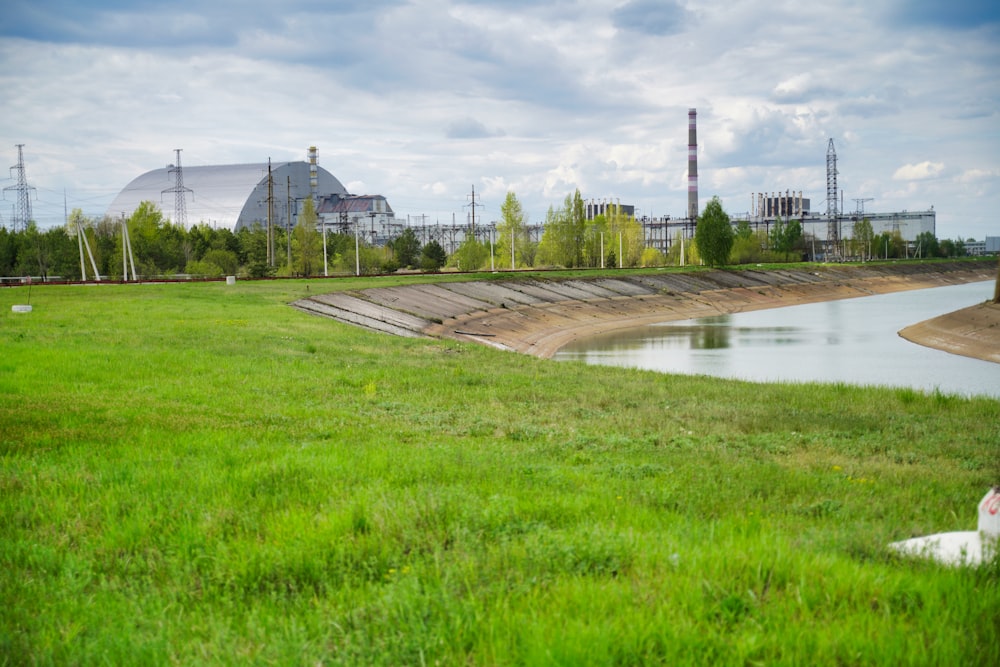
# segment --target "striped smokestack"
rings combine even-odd
[[[317,159],[318,155],[316,146],[310,146],[308,154],[309,159],[310,189],[311,196],[314,200],[316,198],[318,183],[318,172]]]
[[[693,220],[697,218],[699,213],[697,175],[697,149],[696,108],[689,108],[689,134],[688,157],[688,217]]]

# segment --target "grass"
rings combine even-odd
[[[1000,563],[960,570],[891,556],[884,545],[913,535],[975,527],[975,503],[1000,477],[1000,402],[904,390],[825,385],[764,385],[545,361],[452,342],[400,339],[377,335],[300,313],[284,305],[308,293],[409,280],[391,279],[32,287],[32,314],[10,313],[27,295],[22,287],[0,292],[0,664],[793,664],[991,664],[1000,659]]]

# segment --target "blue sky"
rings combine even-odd
[[[827,142],[835,141],[846,208],[865,197],[865,211],[923,210],[935,206],[939,238],[1000,236],[1000,10],[987,1],[876,0],[812,3],[791,0],[700,2],[638,0],[532,1],[467,0],[208,1],[12,1],[0,15],[0,153],[13,166],[23,143],[28,181],[35,189],[34,216],[43,227],[62,223],[64,204],[99,217],[120,189],[139,174],[171,163],[178,147],[185,166],[306,159],[307,147],[318,145],[320,163],[356,194],[383,193],[400,217],[464,221],[473,185],[485,219],[496,219],[507,190],[515,191],[533,222],[578,188],[586,199],[613,199],[636,205],[641,215],[683,215],[686,208],[687,108],[698,108],[701,205],[717,194],[730,214],[746,214],[754,192],[801,190],[817,210],[825,210]],[[9,225],[15,195],[7,191],[0,215]],[[13,185],[12,173],[0,172],[0,186]]]

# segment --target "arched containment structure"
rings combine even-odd
[[[235,231],[256,225],[266,226],[269,206],[268,163],[182,167],[186,201],[186,217],[189,225],[202,223]],[[317,188],[313,194],[310,185],[310,164],[305,161],[270,164],[270,206],[272,223],[277,226],[294,225],[302,201],[314,194],[319,199],[333,195],[346,196],[347,191],[338,179],[321,167],[316,169]],[[117,196],[106,212],[110,218],[129,217],[144,200],[157,204],[167,219],[174,220],[175,178],[172,165],[140,175],[128,184]]]

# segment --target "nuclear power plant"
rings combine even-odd
[[[859,198],[852,200],[858,205],[854,211],[847,212],[843,203],[844,192],[838,188],[838,161],[833,138],[828,141],[826,156],[826,186],[825,211],[821,213],[811,210],[811,199],[805,197],[802,189],[751,193],[750,206],[745,213],[731,214],[733,225],[745,221],[755,230],[769,231],[779,220],[785,222],[796,220],[801,223],[804,236],[811,242],[814,258],[824,260],[842,260],[846,254],[845,242],[853,237],[855,224],[863,220],[870,222],[874,235],[898,233],[906,244],[914,244],[920,235],[926,232],[936,235],[936,215],[933,209],[922,211],[866,212],[863,206],[873,198]],[[688,198],[686,215],[682,218],[644,216],[640,218],[647,245],[666,252],[679,236],[688,239],[693,237],[700,209],[698,198],[698,173],[697,110],[691,107],[688,112]],[[635,211],[634,206],[622,206],[622,211]]]
[[[119,193],[106,212],[112,219],[131,215],[143,200],[158,203],[175,224],[187,226],[189,220],[235,231],[256,226],[268,229],[295,227],[304,199],[315,202],[319,226],[330,232],[355,233],[372,245],[385,245],[410,225],[424,243],[434,239],[448,252],[453,252],[469,235],[487,243],[495,234],[496,222],[476,225],[453,218],[446,222],[411,224],[397,219],[386,197],[380,194],[349,194],[339,179],[318,164],[318,151],[314,145],[308,150],[308,161],[187,167],[181,168],[181,149],[176,150],[174,163],[138,176]],[[898,233],[905,242],[913,244],[921,233],[937,234],[935,211],[866,212],[863,206],[873,198],[855,198],[856,208],[848,213],[844,204],[844,193],[838,186],[838,158],[832,137],[826,151],[826,194],[818,212],[800,187],[750,193],[750,205],[745,212],[730,213],[734,225],[746,221],[753,229],[768,232],[777,221],[799,220],[815,259],[840,260],[846,255],[846,241],[852,238],[855,224],[864,219],[870,222],[874,235]],[[697,108],[689,108],[687,142],[687,206],[684,216],[639,216],[646,245],[666,252],[679,238],[692,239],[700,210],[697,119]],[[610,198],[589,200],[585,208],[588,220],[615,211],[625,215],[635,215],[635,204]],[[542,238],[543,224],[528,225],[529,239],[536,241]]]

